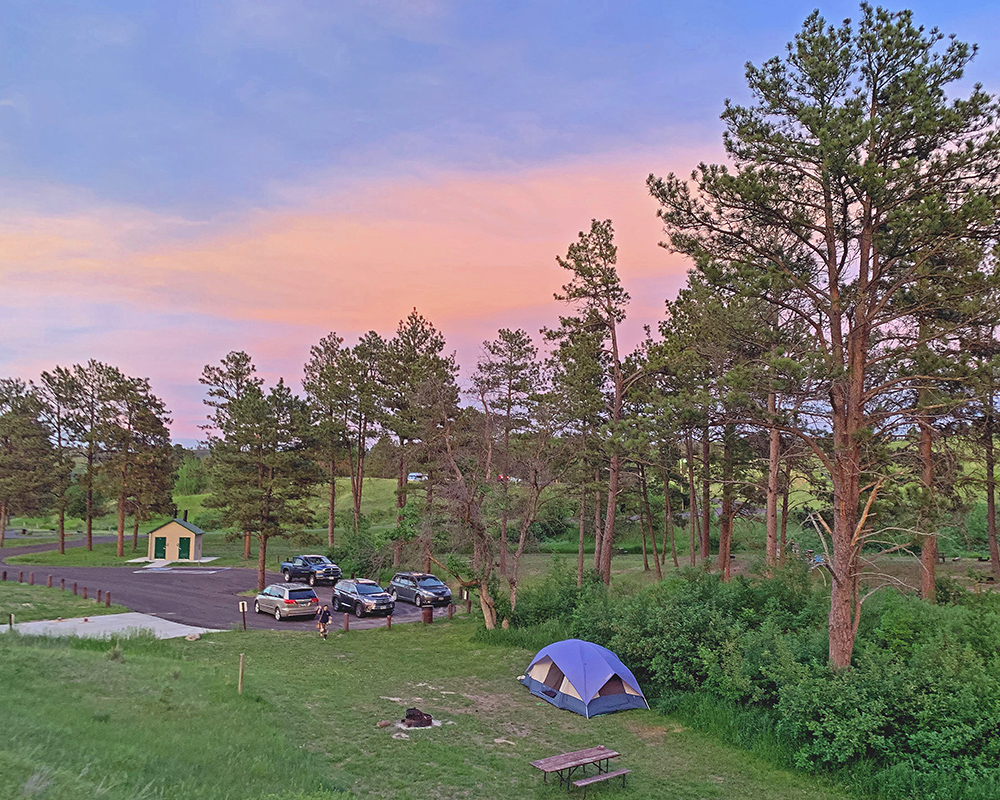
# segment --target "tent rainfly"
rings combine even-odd
[[[621,710],[649,707],[634,676],[612,651],[593,643],[577,639],[555,642],[539,651],[520,680],[535,695],[560,708],[570,710],[588,717]]]

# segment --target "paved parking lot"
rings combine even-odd
[[[239,593],[256,589],[257,574],[255,569],[222,567],[213,567],[209,564],[189,567],[173,566],[166,569],[143,569],[138,564],[125,567],[68,567],[13,565],[1,567],[16,581],[18,572],[34,572],[36,584],[45,584],[48,575],[52,575],[56,586],[61,578],[87,588],[92,597],[98,589],[112,592],[112,601],[134,611],[197,627],[224,629],[243,625],[238,602],[247,601],[246,623],[248,628],[287,630],[311,630],[315,628],[314,620],[301,618],[278,621],[268,615],[253,614],[253,596],[242,597]],[[398,603],[393,618],[393,624],[420,620],[420,611],[410,604]],[[0,561],[18,554],[56,548],[54,544],[5,547],[0,551]],[[351,628],[363,629],[385,626],[384,617],[354,618],[349,619]],[[331,590],[330,586],[317,586],[316,591],[321,603],[330,603]],[[283,580],[278,572],[267,572],[267,583],[279,583]],[[343,621],[342,614],[334,614],[332,629],[340,627]],[[73,542],[67,546],[81,546],[83,542]]]

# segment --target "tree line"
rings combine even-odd
[[[829,25],[814,12],[782,56],[746,69],[751,104],[724,106],[726,165],[699,165],[689,178],[648,176],[666,238],[663,246],[692,260],[688,283],[634,349],[624,347],[620,332],[631,300],[618,275],[612,221],[595,219],[557,261],[568,277],[557,298],[567,310],[535,340],[524,330],[502,329],[484,348],[465,384],[440,331],[414,309],[389,338],[371,330],[351,345],[333,331],[311,348],[298,395],[282,380],[267,389],[244,351],[204,368],[212,498],[226,525],[257,541],[261,586],[268,540],[308,523],[310,500],[323,485],[329,547],[336,547],[337,480],[349,481],[351,534],[361,534],[363,489],[375,441],[389,441],[396,477],[396,521],[384,545],[398,567],[409,545],[428,570],[435,563],[477,591],[487,627],[497,625],[500,593],[509,608],[516,605],[521,558],[547,506],[570,501],[578,540],[577,581],[586,578],[585,544],[594,541],[593,570],[609,584],[621,516],[628,508],[639,524],[645,566],[660,575],[669,558],[678,567],[677,522],[687,528],[687,559],[729,576],[734,524],[741,513],[762,510],[766,566],[774,570],[785,556],[793,484],[815,499],[807,521],[823,543],[822,567],[830,578],[829,655],[834,668],[849,665],[864,598],[879,585],[877,557],[903,549],[921,554],[921,596],[934,600],[938,533],[973,484],[985,496],[991,569],[1000,581],[996,528],[996,383],[1000,360],[997,242],[1000,213],[1000,105],[978,86],[956,100],[945,91],[963,76],[976,48],[913,24],[912,14],[862,6],[858,21]],[[126,513],[146,513],[162,500],[152,451],[165,445],[165,412],[147,384],[94,363],[44,375],[38,387],[8,380],[1,419],[21,453],[37,452],[38,476],[4,470],[0,516],[45,490],[60,502],[72,453],[87,465],[80,481],[88,493],[102,480],[119,496],[119,551]],[[472,550],[467,564],[445,558],[442,534]],[[429,479],[415,486],[406,477],[416,467]],[[713,518],[717,518],[718,544],[712,553]]]

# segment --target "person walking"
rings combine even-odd
[[[324,640],[326,640],[328,635],[328,628],[331,618],[331,613],[328,605],[324,604],[317,612],[317,629]]]

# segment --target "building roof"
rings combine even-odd
[[[205,533],[202,529],[184,520],[175,518],[151,530],[148,535],[152,535],[156,531],[173,523],[180,525],[192,533],[197,535],[201,535]]]

